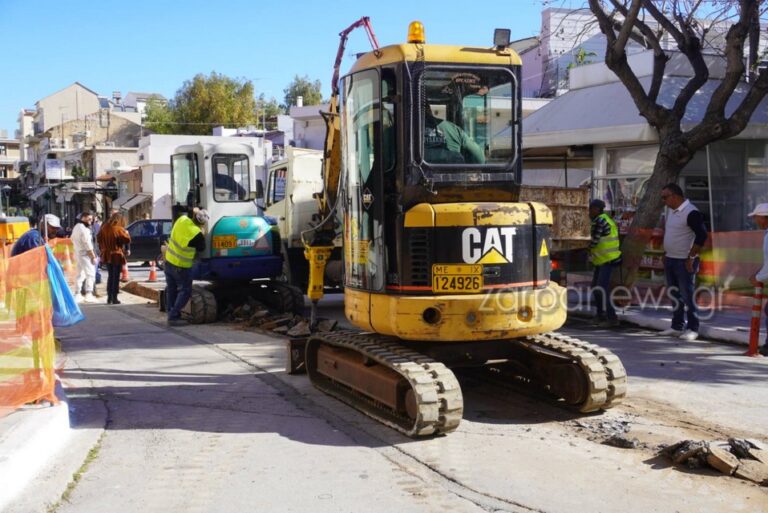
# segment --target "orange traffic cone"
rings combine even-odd
[[[156,282],[157,280],[157,270],[155,261],[151,261],[150,269],[149,273],[148,282]]]
[[[124,264],[122,268],[120,279],[121,282],[128,282],[130,279],[127,264]]]

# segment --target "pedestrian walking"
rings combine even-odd
[[[82,212],[79,219],[72,231],[71,238],[76,259],[77,273],[75,288],[75,300],[78,302],[94,303],[96,300],[92,292],[94,287],[96,274],[96,259],[91,228],[93,217],[88,211]],[[83,290],[85,290],[85,296],[81,295]]]
[[[164,270],[166,281],[166,298],[168,325],[173,326],[180,326],[186,324],[185,320],[181,319],[181,311],[190,299],[192,287],[192,269],[196,254],[205,250],[205,239],[202,230],[210,218],[207,211],[202,209],[194,209],[190,217],[182,214],[174,223],[167,244]]]
[[[597,311],[595,320],[600,327],[615,327],[620,325],[611,296],[612,287],[611,282],[612,273],[615,267],[621,264],[621,256],[618,227],[613,219],[605,211],[605,204],[602,200],[596,199],[590,202],[589,213],[591,221],[591,239],[589,247],[590,259],[594,267],[592,284],[593,298]]]
[[[122,268],[126,263],[126,251],[125,247],[130,243],[131,239],[129,234],[125,228],[125,221],[123,217],[120,213],[115,213],[103,224],[98,234],[97,239],[101,254],[102,261],[106,264],[108,273],[107,288],[108,304],[121,304],[118,299],[119,289],[119,281]]]
[[[668,292],[673,300],[674,308],[671,328],[659,333],[664,336],[675,336],[688,341],[692,341],[698,338],[700,324],[695,299],[695,279],[700,267],[700,252],[708,236],[703,214],[685,197],[681,188],[676,183],[670,183],[662,189],[661,198],[666,207],[665,224],[663,246],[665,254],[664,261],[664,268]]]
[[[46,214],[39,220],[40,230],[36,228],[32,228],[23,234],[15,243],[11,251],[11,257],[16,256],[37,247],[45,245],[47,240],[55,238],[61,228],[61,223],[60,218],[52,214]]]
[[[751,284],[756,287],[762,284],[768,284],[768,203],[762,203],[757,205],[755,209],[748,216],[753,218],[756,225],[761,229],[765,231],[763,242],[763,265],[750,279]],[[766,303],[764,312],[766,328],[766,337],[765,342],[759,350],[760,354],[768,357],[768,303]]]

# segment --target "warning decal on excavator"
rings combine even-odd
[[[541,257],[548,256],[549,254],[548,249],[546,244],[546,240],[542,240],[542,243],[539,256]]]

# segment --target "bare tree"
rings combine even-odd
[[[663,205],[659,195],[666,183],[676,182],[681,172],[699,150],[716,141],[736,136],[746,127],[755,110],[768,93],[768,71],[757,67],[757,44],[759,40],[760,20],[765,13],[766,0],[588,0],[588,4],[607,40],[605,63],[617,76],[629,92],[639,112],[658,133],[659,149],[652,174],[622,247],[626,281],[632,283],[652,230],[658,222]],[[690,102],[711,77],[704,53],[719,46],[709,44],[714,28],[727,26],[724,39],[719,49],[725,62],[725,72],[710,98],[702,120],[693,126],[683,126],[684,115]],[[658,100],[666,67],[671,56],[664,43],[670,38],[692,66],[693,74],[667,106]],[[646,89],[628,63],[627,46],[631,39],[654,53],[654,65],[650,86]],[[734,111],[726,114],[726,106],[739,87],[747,89]]]

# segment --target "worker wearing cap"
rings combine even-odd
[[[205,226],[209,219],[208,211],[201,209],[195,209],[191,216],[181,215],[174,223],[165,253],[166,300],[168,321],[169,326],[179,326],[187,323],[181,319],[181,311],[190,299],[192,287],[192,269],[196,254],[205,250],[205,239],[201,228]]]
[[[594,301],[597,309],[596,322],[603,327],[614,327],[620,325],[611,296],[611,279],[613,268],[621,263],[621,256],[618,227],[613,219],[605,211],[605,204],[602,200],[596,199],[590,202],[589,213],[591,221],[591,239],[589,247],[590,259],[594,267],[592,286]]]
[[[768,284],[768,203],[762,203],[757,205],[755,209],[748,216],[753,218],[756,225],[762,230],[766,230],[763,241],[763,266],[749,279],[753,286],[757,287],[763,284]],[[768,356],[768,305],[767,303],[765,308],[766,324],[766,341],[760,349],[760,353],[765,356]]]
[[[55,238],[58,232],[61,228],[60,218],[52,214],[45,214],[40,221],[40,227],[45,235],[41,235],[41,231],[37,229],[33,228],[24,233],[16,242],[13,247],[11,253],[11,257],[16,256],[32,249],[45,245],[47,240]]]

